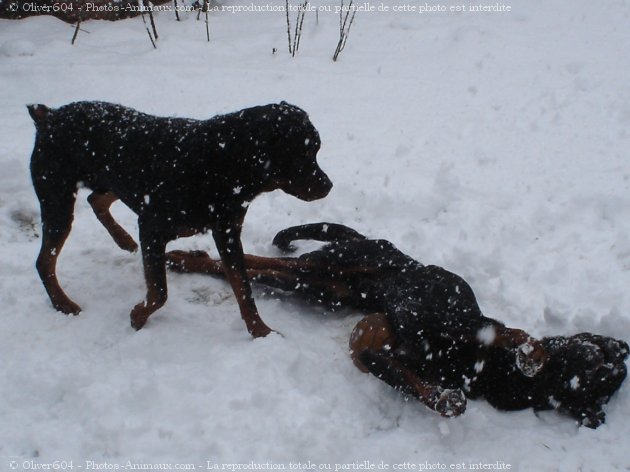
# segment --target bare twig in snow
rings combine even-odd
[[[206,29],[207,41],[210,42],[209,23],[209,0],[204,0],[204,4],[203,8],[205,12],[205,23]]]
[[[341,4],[340,13],[340,38],[333,56],[333,61],[337,61],[339,55],[345,47],[350,30],[354,20],[356,14],[356,10],[353,6],[353,0],[351,0],[345,12],[345,17],[344,15],[343,0],[342,0]],[[348,21],[349,16],[350,18],[349,24]],[[351,11],[352,15],[350,16]]]
[[[148,0],[143,0],[145,8],[147,8],[149,14],[150,22],[155,40],[159,39],[158,38],[158,35],[155,23],[154,21],[152,4],[150,4]]]
[[[288,0],[285,0],[285,8],[287,25],[288,45],[289,50],[289,54],[292,54],[292,47],[291,32],[290,21],[289,8],[289,4]]]
[[[75,30],[72,38],[71,45],[74,45],[78,35],[80,28],[81,24],[81,20],[82,6],[79,10],[79,13],[77,22]]]
[[[304,18],[308,4],[308,0],[304,2],[305,3],[301,6],[300,13],[299,11],[298,13],[299,29],[297,30],[296,37],[296,42],[294,48],[294,55],[296,54],[299,49],[304,19]],[[300,14],[301,12],[301,17],[300,19]]]
[[[141,4],[141,16],[147,32],[154,49],[157,49],[155,42],[147,24],[144,13],[144,9]],[[139,2],[141,1],[139,0],[138,0]]]
[[[286,10],[287,30],[288,44],[289,52],[294,58],[299,49],[300,41],[303,28],[304,17],[308,7],[308,0],[304,1],[305,2],[298,7],[298,12],[296,20],[295,29],[293,36],[291,34],[291,27],[289,9],[289,2],[286,0],[285,5]]]

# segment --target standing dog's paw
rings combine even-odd
[[[138,245],[132,237],[126,233],[119,235],[119,237],[114,240],[120,248],[124,250],[129,252],[134,253],[138,250]]]
[[[131,327],[137,331],[141,329],[146,323],[152,311],[148,310],[146,302],[141,302],[134,307],[130,313],[130,317]]]
[[[248,329],[249,333],[255,338],[259,338],[268,336],[270,334],[274,331],[263,323],[258,322],[260,323],[257,323],[252,327]]]
[[[78,315],[82,311],[81,307],[72,301],[68,299],[61,302],[56,302],[53,304],[55,309],[65,314],[70,315],[70,314],[74,315]]]

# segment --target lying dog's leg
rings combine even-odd
[[[457,416],[461,415],[466,409],[466,399],[461,389],[447,389],[422,379],[417,373],[408,368],[395,357],[396,339],[385,314],[377,313],[365,317],[357,324],[352,333],[350,340],[351,356],[356,366],[362,371],[371,373],[391,386],[421,401],[431,409],[446,417]]]
[[[185,273],[200,273],[224,276],[221,260],[213,259],[204,251],[192,251],[174,250],[166,253],[166,262],[168,269],[174,272]]]
[[[176,250],[170,251],[166,254],[169,269],[175,272],[188,273],[203,273],[222,276],[225,276],[221,260],[213,259],[204,251],[187,251]],[[256,256],[248,254],[244,254],[244,262],[246,269],[251,278],[255,277],[258,270],[267,271],[292,271],[306,268],[309,264],[296,258],[276,258]],[[251,276],[249,273],[252,270]]]
[[[519,329],[510,328],[503,326],[494,326],[494,339],[488,344],[498,347],[514,351],[516,356],[516,364],[523,374],[529,377],[535,376],[544,366],[548,356],[541,341],[534,338],[524,331]]]
[[[259,315],[253,296],[250,284],[247,276],[242,246],[240,239],[241,229],[241,224],[234,224],[226,230],[213,231],[213,237],[220,255],[226,278],[230,284],[236,297],[242,317],[246,325],[248,331],[254,338],[267,336],[272,331],[262,320]]]
[[[147,290],[145,301],[138,304],[133,308],[130,314],[131,322],[131,326],[137,330],[141,329],[146,323],[150,315],[164,305],[167,299],[166,265],[165,250],[167,243],[159,232],[153,230],[145,224],[140,221],[140,240],[142,252],[143,264],[145,279]]]
[[[182,273],[199,273],[213,275],[225,278],[226,277],[221,260],[213,259],[204,251],[187,251],[175,250],[166,253],[167,267],[172,271]],[[244,255],[247,275],[250,280],[255,280],[265,285],[286,290],[292,290],[295,286],[298,278],[292,274],[277,270],[268,269],[251,269],[249,263],[250,255]],[[269,258],[270,262],[276,259]]]
[[[421,379],[417,374],[395,358],[382,352],[376,352],[370,349],[365,349],[359,356],[361,361],[366,367],[369,372],[394,388],[419,400],[432,410],[445,417],[459,416],[465,412],[467,403],[466,397],[461,389],[444,388],[439,385]]]
[[[36,263],[36,268],[53,305],[57,310],[67,314],[78,314],[82,309],[68,297],[60,286],[56,274],[56,265],[58,257],[71,230],[75,197],[74,192],[64,192],[48,190],[44,191],[36,184],[36,190],[40,198],[42,221],[42,245]]]
[[[88,200],[96,216],[106,229],[120,248],[130,252],[134,252],[138,249],[138,245],[133,239],[114,219],[109,210],[111,205],[119,198],[114,193],[110,192],[101,193],[95,191],[88,196]]]
[[[334,306],[339,301],[349,297],[352,293],[351,289],[341,282],[308,277],[308,270],[312,265],[307,261],[296,258],[270,258],[244,254],[244,261],[248,279],[257,283],[289,292],[300,292],[308,297],[321,303],[329,303]],[[187,273],[199,273],[213,275],[226,278],[222,261],[210,258],[208,254],[202,251],[192,251],[188,252],[176,250],[167,253],[167,267],[174,272]]]

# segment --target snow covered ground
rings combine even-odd
[[[554,413],[498,412],[482,401],[470,402],[465,416],[446,421],[353,367],[347,352],[347,338],[359,314],[342,315],[257,292],[257,303],[265,321],[286,336],[251,341],[226,283],[201,276],[169,275],[170,300],[137,334],[129,327],[129,309],[145,295],[139,255],[121,252],[94,217],[81,190],[71,236],[58,263],[62,285],[84,311],[76,318],[54,312],[33,267],[39,244],[39,212],[27,169],[35,131],[24,105],[30,102],[58,106],[74,100],[97,99],[122,103],[150,113],[202,118],[256,104],[286,100],[306,109],[322,135],[321,165],[336,185],[325,200],[305,203],[278,192],[261,197],[251,205],[244,233],[246,251],[265,255],[276,254],[269,244],[275,232],[290,225],[324,220],[344,223],[374,237],[387,238],[408,254],[462,275],[474,288],[485,313],[539,336],[590,331],[630,340],[630,29],[630,3],[626,0],[512,0],[510,13],[421,13],[391,11],[406,2],[391,0],[388,12],[358,12],[346,47],[336,64],[331,59],[338,37],[338,17],[333,13],[307,13],[298,56],[289,58],[284,13],[213,12],[210,19],[212,42],[206,43],[204,26],[191,13],[178,23],[169,12],[157,14],[158,50],[152,48],[140,18],[112,24],[87,22],[74,47],[70,45],[73,28],[46,16],[18,22],[0,21],[0,311],[0,471],[71,460],[85,470],[91,460],[103,467],[128,464],[185,463],[203,466],[228,463],[283,465],[298,461],[343,468],[408,462],[416,467],[490,465],[524,471],[593,471],[630,470],[630,386],[626,383],[607,407],[608,422],[594,432]],[[208,236],[174,242],[170,247],[214,249]],[[120,204],[113,211],[133,235],[136,217]],[[446,0],[439,3],[448,7],[462,3]]]

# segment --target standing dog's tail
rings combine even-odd
[[[291,227],[278,232],[271,243],[284,252],[292,252],[296,249],[291,243],[296,240],[315,240],[325,242],[358,241],[368,239],[364,236],[351,228],[339,224],[327,223],[322,222]]]
[[[51,110],[46,105],[40,104],[31,104],[27,106],[28,111],[36,126],[43,124],[47,118]]]

